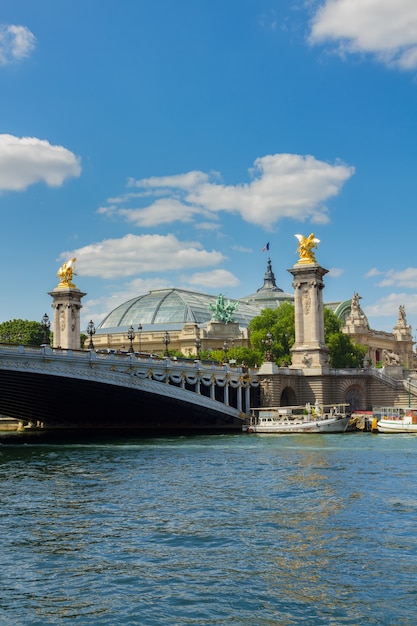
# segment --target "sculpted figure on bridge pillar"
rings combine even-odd
[[[316,262],[315,255],[312,248],[317,248],[320,241],[319,239],[315,237],[314,233],[312,233],[307,237],[298,233],[294,236],[298,239],[299,243],[297,250],[300,256],[298,264],[315,264]]]
[[[57,275],[60,280],[59,287],[69,287],[74,288],[77,286],[72,282],[73,276],[75,273],[75,266],[76,258],[72,258],[61,266],[57,271]]]

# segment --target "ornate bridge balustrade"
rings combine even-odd
[[[132,354],[99,354],[92,351],[62,350],[44,346],[40,348],[4,345],[0,346],[0,413],[20,419],[24,422],[47,428],[120,428],[138,429],[142,432],[222,432],[226,430],[240,430],[257,398],[259,391],[256,373],[239,368],[163,358],[139,358]]]
[[[203,366],[198,362],[190,364],[167,362],[162,371],[151,363],[145,372],[140,366],[137,371],[132,372],[139,377],[148,377],[154,380],[167,383],[210,398],[223,403],[227,406],[232,406],[249,415],[251,403],[251,389],[258,388],[258,383],[249,372],[243,372],[241,368],[230,368],[226,365],[221,367],[215,366]]]

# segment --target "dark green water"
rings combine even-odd
[[[253,436],[249,435],[97,442],[74,445],[0,445],[1,563],[0,626],[46,626],[56,624],[115,626],[233,625],[256,626],[287,625],[409,625],[417,623],[417,437],[402,435],[343,434],[339,435]]]

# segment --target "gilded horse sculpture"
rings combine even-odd
[[[298,239],[299,243],[297,250],[299,254],[299,259],[298,263],[307,264],[316,263],[315,254],[314,256],[313,248],[317,248],[320,240],[315,237],[314,233],[312,233],[307,237],[300,234],[296,234],[295,237]]]
[[[57,275],[60,280],[59,287],[75,287],[72,281],[73,277],[75,273],[75,266],[76,258],[72,258],[61,266],[57,271]]]

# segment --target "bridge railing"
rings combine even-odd
[[[49,357],[82,360],[88,362],[95,362],[98,364],[113,364],[144,367],[148,366],[159,367],[163,369],[196,371],[227,372],[231,374],[248,374],[253,378],[257,377],[258,370],[255,368],[249,368],[246,366],[203,362],[197,359],[191,360],[175,358],[151,356],[147,357],[142,355],[138,356],[130,352],[120,353],[115,352],[109,353],[101,353],[93,350],[71,349],[54,347],[45,344],[40,346],[9,344],[0,343],[0,353],[36,355],[40,356]]]

